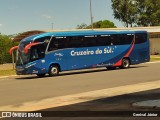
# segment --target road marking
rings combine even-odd
[[[160,88],[160,80],[155,81],[149,82],[135,84],[122,86],[118,87],[111,88],[99,90],[87,92],[77,94],[69,95],[62,96],[45,99],[37,101],[28,102],[16,105],[0,106],[0,111],[34,111],[44,109],[51,108],[68,105],[84,102],[85,102],[98,99],[111,97],[119,95],[127,94],[144,91]]]

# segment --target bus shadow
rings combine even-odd
[[[104,68],[104,69],[93,70],[91,69],[86,70],[82,71],[78,71],[65,73],[61,73],[59,76],[73,75],[80,74],[94,73],[99,72],[106,71],[108,70]]]
[[[39,79],[41,79],[36,76],[37,75],[31,76],[27,76],[29,75],[25,76],[20,76],[17,78],[14,79],[19,80],[28,80]]]
[[[63,73],[63,72],[58,75],[59,76],[55,76],[53,77],[58,77],[72,75],[81,74],[94,73],[99,72],[106,71],[108,70],[104,68],[104,69],[93,70],[91,69],[81,71],[77,71],[79,70],[72,72],[74,71],[66,72],[68,73]],[[36,79],[41,79],[46,78],[50,78],[50,76],[48,75],[44,75],[46,76],[41,78],[35,75],[33,76],[27,76],[16,78],[14,79],[21,80],[26,80],[31,79],[29,80]]]
[[[59,76],[53,76],[55,77],[59,77],[72,75],[85,74],[92,73],[103,72],[108,71],[109,72],[113,71],[126,70],[126,69],[122,69],[118,68],[111,70],[104,68],[98,68],[96,69],[95,67],[93,71],[93,69],[89,69],[81,70],[82,71],[78,70],[74,71],[70,71],[66,73],[63,73],[63,72],[58,75]],[[16,78],[14,79],[21,80],[25,80],[40,79],[47,78],[48,76],[48,78],[51,76],[47,75],[46,76],[41,78],[36,76],[37,75],[32,75],[34,76],[28,76]],[[133,66],[127,69],[135,69],[146,67],[148,66]]]
[[[110,72],[111,71],[125,70],[125,69],[121,69],[117,67],[116,69],[112,69],[113,70],[107,69],[107,68],[100,68],[101,69],[93,70],[93,69],[87,69],[87,70],[83,70],[83,71],[75,71],[75,72],[71,72],[71,71],[67,73],[62,73],[59,76],[66,76],[66,75],[76,75],[76,74],[88,74],[88,73],[105,72],[106,71]],[[147,66],[134,66],[127,69],[143,68],[143,67],[147,67]],[[58,76],[57,77],[58,77]]]

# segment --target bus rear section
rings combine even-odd
[[[136,31],[135,34],[135,43],[134,48],[130,57],[131,61],[131,63],[132,65],[137,64],[148,62],[150,61],[150,46],[148,34],[146,31]]]

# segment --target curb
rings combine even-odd
[[[7,76],[0,76],[0,79],[5,78],[18,76],[19,75],[11,75]]]

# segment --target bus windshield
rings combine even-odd
[[[25,46],[31,42],[32,41],[22,41],[19,45],[19,49],[17,51],[16,64],[18,65],[22,65],[28,63],[30,58],[29,53],[25,54],[24,51]]]
[[[45,51],[48,44],[48,42],[51,36],[47,36],[45,37],[44,37],[33,40],[33,36],[32,38],[29,37],[21,41],[19,45],[19,49],[18,49],[16,61],[17,61],[17,65],[21,65],[26,64],[35,60],[37,60],[44,57],[45,55]],[[34,45],[36,46],[31,46],[27,53],[24,52],[25,47],[29,44],[32,43],[34,42],[32,41],[37,42],[44,42],[44,44]]]
[[[17,51],[16,64],[18,65],[22,65],[27,63],[31,60],[28,59],[30,59],[29,54],[25,54],[25,53],[18,50]]]
[[[17,58],[16,62],[17,60],[17,65],[21,65],[26,64],[35,60],[37,60],[44,57],[45,55],[45,48],[43,44],[42,45],[38,45],[31,47],[28,51],[28,53],[25,53],[24,50],[24,45],[22,44],[20,44],[19,49],[17,52]]]

